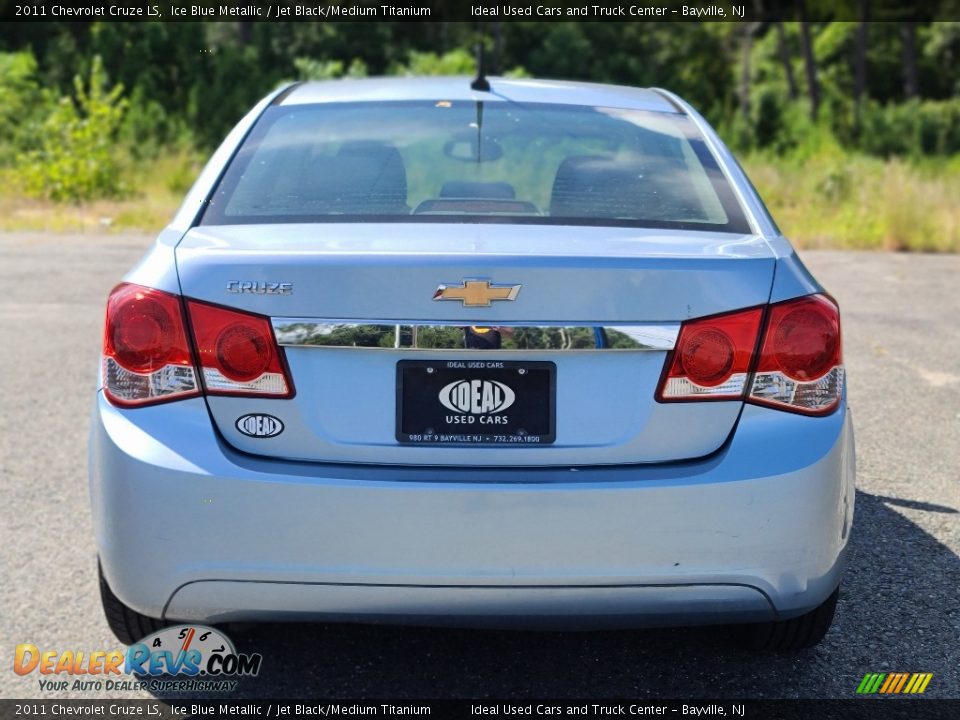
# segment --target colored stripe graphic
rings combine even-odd
[[[867,673],[864,677],[857,689],[857,694],[872,694],[876,692],[886,675],[885,673]]]
[[[891,673],[879,691],[882,694],[890,694],[899,693],[901,688],[909,676],[909,673]]]
[[[909,691],[912,694],[922,694],[932,678],[932,673],[918,673],[913,676],[916,680],[911,679],[912,687]]]
[[[896,693],[900,693],[904,685],[907,681],[909,674],[907,673],[901,673],[901,677],[899,681],[896,685],[891,692]]]
[[[897,682],[900,677],[898,673],[892,673],[888,675],[886,680],[880,688],[879,691],[882,694],[886,694],[891,686]]]
[[[933,673],[866,673],[856,689],[856,694],[923,694],[933,677]]]

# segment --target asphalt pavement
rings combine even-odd
[[[729,632],[722,628],[580,633],[534,633],[320,625],[255,625],[232,633],[239,650],[264,654],[261,676],[242,681],[234,697],[491,698],[851,698],[865,672],[932,672],[926,696],[960,698],[960,292],[960,257],[811,250],[801,256],[842,307],[850,401],[856,428],[858,468],[856,510],[850,564],[841,592],[836,622],[821,647],[790,656],[748,653],[732,644]],[[15,644],[29,642],[43,649],[106,650],[118,647],[103,618],[96,583],[96,565],[87,494],[86,439],[106,294],[152,241],[144,235],[0,234],[0,241],[0,559],[0,698],[51,697],[130,697],[130,693],[42,692],[36,673],[20,678],[11,669]]]

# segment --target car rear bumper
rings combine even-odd
[[[146,615],[196,621],[279,619],[390,620],[407,623],[452,624],[644,625],[767,620],[795,616],[820,604],[838,585],[854,508],[854,450],[851,423],[845,407],[826,418],[812,418],[747,405],[732,439],[718,452],[702,460],[672,464],[568,468],[450,468],[301,463],[256,458],[226,447],[213,428],[202,398],[131,410],[114,408],[99,394],[93,416],[90,445],[90,486],[95,529],[105,577],[120,600]]]

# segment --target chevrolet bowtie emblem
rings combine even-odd
[[[481,307],[487,307],[491,305],[491,301],[504,300],[515,300],[521,288],[521,284],[511,285],[492,285],[489,280],[467,279],[462,282],[460,286],[440,284],[433,297],[434,300],[461,300],[464,306]]]

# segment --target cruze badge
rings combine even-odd
[[[459,413],[480,414],[499,413],[509,408],[515,402],[515,392],[502,382],[475,379],[471,380],[464,379],[453,382],[443,387],[439,393],[439,400],[447,409]]]
[[[244,281],[232,280],[227,283],[226,288],[228,293],[241,293],[280,295],[287,295],[292,294],[292,283],[288,282],[254,281]]]
[[[440,284],[433,297],[434,300],[460,300],[464,306],[477,307],[489,307],[492,301],[506,300],[511,301],[515,300],[521,288],[521,284],[509,285],[493,285],[489,280],[477,279],[465,279],[459,286]]]

